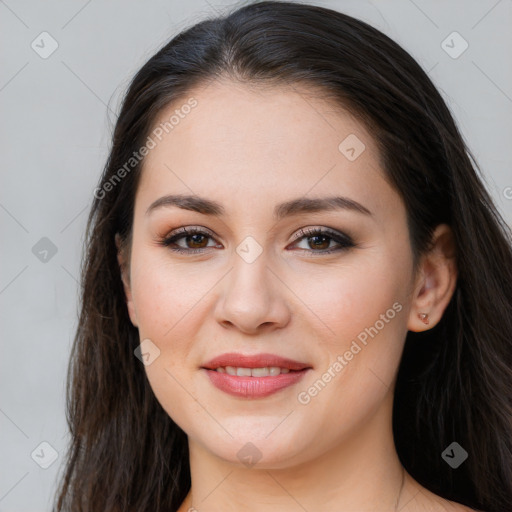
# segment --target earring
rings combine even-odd
[[[424,313],[419,313],[418,315],[421,320],[427,325],[429,324],[429,321],[428,314]]]

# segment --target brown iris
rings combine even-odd
[[[193,235],[189,235],[185,238],[188,246],[189,241],[193,239],[192,244],[196,244],[190,248],[202,248],[207,247],[207,240],[207,236],[206,236],[202,234],[191,234]],[[206,242],[204,245],[201,245],[201,238],[203,242]]]
[[[310,241],[308,243],[311,248],[323,249],[327,249],[329,247],[330,239],[328,236],[320,235],[315,236],[309,237]],[[323,239],[323,242],[317,243],[315,241],[314,245],[311,245],[311,240],[313,239]],[[320,247],[321,244],[326,244],[326,246],[324,247]]]

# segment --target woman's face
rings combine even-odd
[[[174,104],[161,114],[157,124],[176,116],[146,158],[135,204],[129,285],[126,289],[131,321],[138,327],[145,357],[147,377],[160,404],[189,437],[190,442],[212,456],[238,463],[257,462],[261,467],[276,468],[304,462],[351,441],[364,428],[377,433],[388,426],[395,377],[407,330],[414,279],[404,203],[383,177],[376,145],[364,127],[346,113],[298,88],[259,89],[225,81],[194,90],[195,108],[182,108],[186,101]],[[177,205],[165,200],[152,208],[156,200],[175,195],[194,197]],[[293,367],[279,357],[300,363]],[[227,353],[227,359],[209,362]],[[160,242],[173,238],[167,247]],[[244,360],[235,356],[255,356]]]

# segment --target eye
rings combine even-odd
[[[295,241],[294,245],[303,240],[306,241],[308,248],[301,248],[301,250],[317,255],[323,255],[348,249],[355,246],[350,237],[342,233],[326,228],[307,228],[305,229],[300,229],[294,237]],[[161,245],[167,247],[171,250],[178,253],[194,254],[203,252],[207,249],[214,247],[219,247],[214,243],[208,246],[208,238],[213,241],[213,237],[208,231],[195,227],[188,228],[182,227],[172,233],[167,237],[157,242]],[[183,239],[185,246],[177,244]],[[330,245],[333,241],[337,246],[333,247]]]
[[[171,250],[180,253],[186,253],[190,254],[202,252],[206,249],[215,245],[207,245],[207,239],[212,238],[211,234],[201,229],[195,227],[189,228],[184,227],[178,229],[169,236],[159,242],[163,246],[167,247]],[[175,242],[185,238],[185,247],[179,245]]]
[[[328,254],[348,249],[355,246],[350,237],[342,233],[326,228],[307,228],[305,229],[301,229],[294,237],[296,241],[300,241],[305,240],[308,247],[314,250],[303,249],[312,254],[319,255]],[[333,241],[338,245],[333,248],[331,244]]]

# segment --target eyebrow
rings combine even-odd
[[[340,196],[332,196],[320,198],[311,198],[301,197],[281,203],[275,206],[274,211],[274,219],[277,221],[290,216],[306,213],[339,210],[348,210],[371,216],[374,215],[366,207],[355,201],[349,198]],[[158,199],[151,204],[146,211],[146,215],[148,215],[157,209],[164,207],[170,207],[174,206],[186,210],[197,212],[206,215],[221,217],[225,215],[225,208],[218,202],[194,195],[167,195]]]

